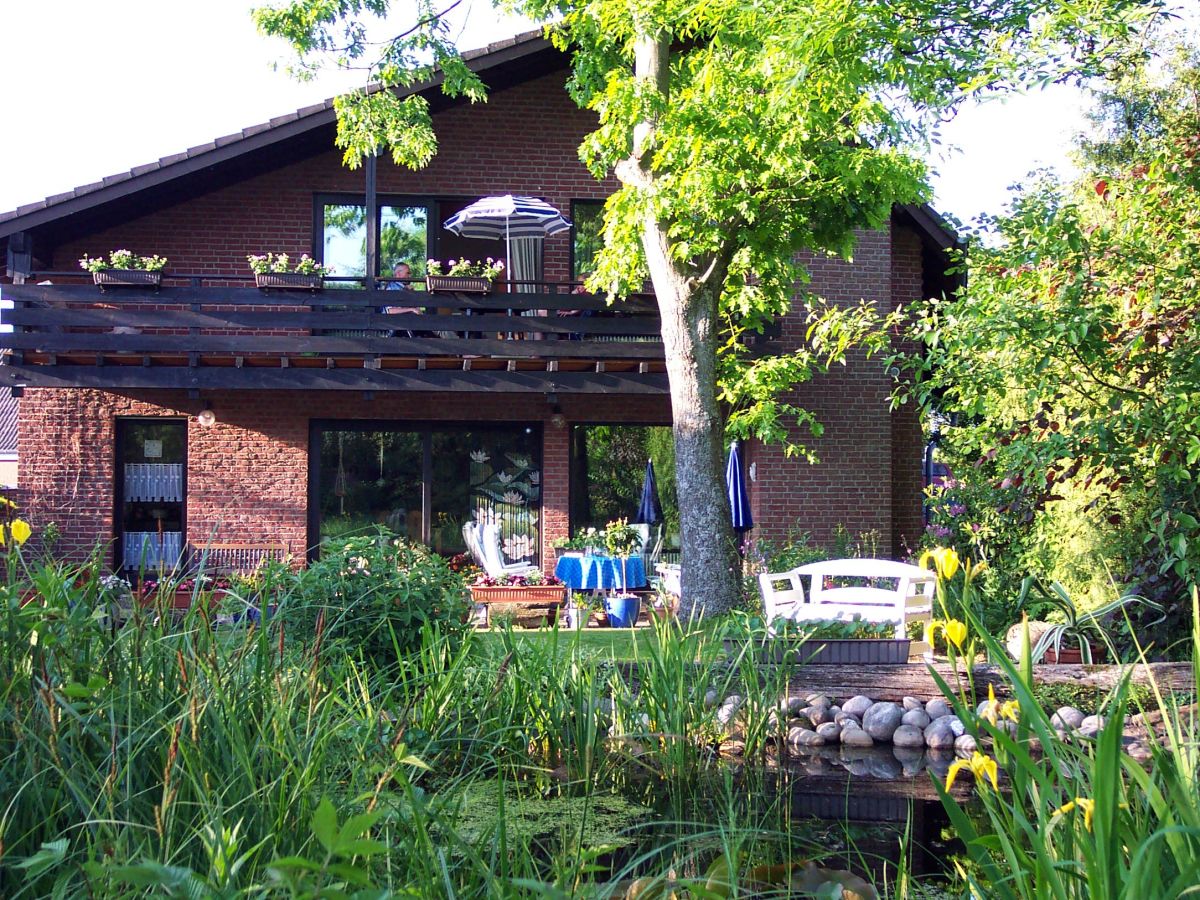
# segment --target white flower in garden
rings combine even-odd
[[[486,452],[482,450],[470,451],[470,457],[472,461],[478,464],[486,463],[490,458]]]

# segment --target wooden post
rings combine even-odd
[[[366,183],[365,191],[366,239],[366,273],[365,286],[367,290],[375,290],[378,272],[379,256],[379,231],[377,193],[377,155],[373,154],[367,157],[365,165]]]

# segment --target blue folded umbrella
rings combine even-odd
[[[748,494],[745,487],[741,457],[737,441],[733,441],[731,446],[726,469],[726,480],[727,492],[730,503],[732,527],[740,534],[752,528],[753,521]]]
[[[656,482],[655,472],[652,461],[648,460],[646,468],[639,507],[634,522],[644,524],[653,525],[659,523],[664,519]]]

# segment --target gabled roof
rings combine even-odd
[[[19,231],[48,232],[52,242],[96,226],[99,220],[140,213],[148,206],[177,199],[190,189],[209,189],[279,164],[286,159],[285,147],[296,158],[331,150],[337,121],[332,98],[212,141],[7,212],[0,212],[0,244]],[[498,89],[566,67],[564,56],[545,37],[542,29],[535,29],[462,54],[473,71],[487,74],[490,88]],[[934,247],[943,252],[959,243],[957,235],[939,214],[928,205],[897,207],[897,213],[911,222]],[[396,90],[403,96],[428,92],[432,110],[456,103],[439,92],[440,74],[427,81]]]
[[[186,150],[18,208],[8,212],[0,212],[0,238],[94,209],[148,188],[156,187],[220,164],[229,163],[242,156],[317,132],[326,131],[331,135],[336,122],[332,98]],[[547,61],[554,67],[563,67],[566,61],[544,36],[540,28],[489,45],[485,48],[464,52],[463,57],[475,72],[500,74],[499,84],[489,78],[493,88],[504,86],[506,73],[513,80],[521,80],[534,72],[541,74]],[[403,96],[431,91],[441,83],[441,75],[397,91]],[[330,139],[321,143],[326,151],[333,146]]]

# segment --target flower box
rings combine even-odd
[[[112,286],[128,286],[151,287],[157,290],[161,286],[162,272],[137,269],[117,269],[105,269],[93,272],[94,283],[102,288]]]
[[[784,638],[775,638],[764,643],[758,649],[759,659],[765,663],[782,663],[786,660],[805,665],[899,665],[908,663],[911,641],[907,639],[834,639],[812,638],[802,642]],[[741,651],[741,642],[727,639],[724,643],[727,654]]]
[[[485,586],[476,585],[471,587],[472,599],[476,604],[505,603],[536,605],[562,605],[566,600],[566,587],[562,585],[507,585]]]
[[[493,283],[489,278],[469,276],[426,275],[426,287],[428,291],[471,293],[491,293]]]
[[[311,274],[280,272],[266,272],[262,273],[255,273],[256,286],[261,289],[296,290],[305,290],[314,291],[323,289],[324,276],[319,274]]]

